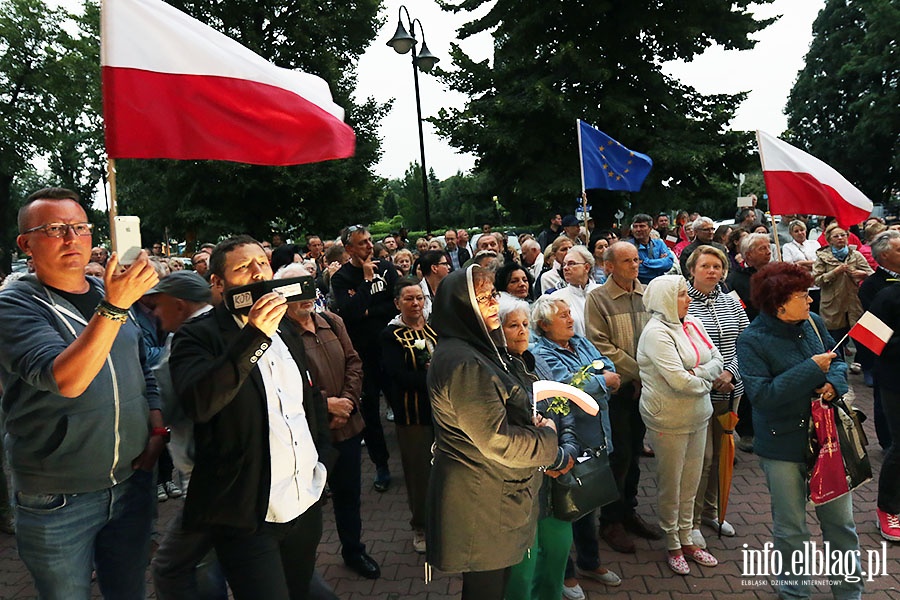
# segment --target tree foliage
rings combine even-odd
[[[839,171],[872,199],[885,201],[900,191],[900,56],[897,45],[897,33],[900,29],[900,4],[893,0],[829,0],[813,24],[813,40],[803,67],[791,92],[787,108],[790,139]]]
[[[334,2],[255,0],[232,0],[216,3],[185,0],[170,0],[171,4],[228,35],[280,67],[302,70],[321,76],[329,83],[336,102],[346,109],[346,119],[357,135],[356,154],[350,159],[289,167],[271,167],[207,161],[119,160],[121,209],[145,216],[146,229],[161,237],[165,227],[190,239],[209,241],[231,233],[245,232],[266,238],[275,230],[294,238],[313,230],[329,235],[350,222],[368,222],[379,215],[377,200],[381,192],[378,179],[370,171],[382,153],[376,129],[388,107],[369,98],[357,105],[350,97],[356,85],[355,63],[377,32],[380,0],[360,0],[353,2]]]
[[[99,16],[96,6],[86,5],[82,15],[75,17],[62,8],[50,8],[41,0],[1,0],[0,5],[0,203],[0,247],[4,252],[0,272],[8,268],[15,237],[15,212],[21,201],[30,191],[24,184],[49,184],[62,185],[78,191],[86,208],[90,206],[100,164],[99,69],[99,49],[96,45]],[[37,157],[47,161],[50,173],[37,175],[32,165]]]
[[[691,3],[642,0],[601,0],[594,2],[521,2],[477,0],[438,1],[445,10],[474,12],[492,3],[487,13],[460,28],[460,39],[488,30],[494,38],[493,61],[475,62],[455,44],[451,50],[455,70],[439,72],[449,86],[471,98],[463,109],[443,109],[433,121],[439,132],[457,148],[477,155],[476,171],[489,179],[496,194],[506,199],[506,207],[532,221],[542,221],[551,207],[572,212],[580,189],[575,121],[580,117],[631,148],[650,154],[655,164],[640,193],[588,192],[599,223],[610,223],[616,209],[629,203],[643,211],[721,199],[722,182],[748,167],[752,139],[747,135],[725,130],[744,94],[704,94],[663,74],[661,63],[676,59],[689,60],[715,42],[729,49],[750,49],[756,43],[747,36],[771,22],[756,20],[747,10],[751,0],[699,0]]]

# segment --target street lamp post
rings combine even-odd
[[[412,61],[417,113],[417,120],[420,150],[425,223],[426,227],[426,235],[431,233],[431,225],[429,199],[422,119],[418,73],[419,69],[425,72],[430,72],[439,59],[430,53],[425,40],[424,28],[418,19],[411,19],[408,10],[404,5],[399,8],[398,25],[396,32],[387,45],[393,47],[397,53],[404,54],[408,52],[417,44],[416,33],[416,22],[422,37],[422,45],[418,55],[412,53]],[[403,23],[402,19],[404,11],[409,25],[409,33]]]

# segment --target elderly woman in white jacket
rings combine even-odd
[[[687,575],[691,572],[687,559],[708,567],[716,566],[717,561],[710,553],[694,544],[691,536],[694,504],[702,467],[709,419],[713,410],[709,395],[713,383],[722,372],[724,364],[720,352],[712,343],[701,322],[688,314],[690,302],[686,282],[681,276],[668,275],[654,278],[645,289],[643,302],[651,317],[639,340],[637,358],[643,388],[639,408],[656,452],[658,484],[658,513],[660,525],[666,534],[669,567],[677,574]]]

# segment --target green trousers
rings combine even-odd
[[[572,524],[552,517],[546,517],[538,521],[535,541],[531,548],[526,552],[521,562],[511,568],[511,572],[505,595],[506,600],[557,600],[561,598],[566,562],[569,555],[573,540]]]

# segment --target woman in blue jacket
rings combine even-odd
[[[555,295],[545,295],[537,299],[532,308],[532,329],[538,339],[531,349],[536,358],[546,369],[545,378],[569,384],[577,372],[588,366],[591,374],[581,388],[598,403],[601,412],[592,417],[572,403],[570,408],[575,415],[575,430],[582,447],[596,448],[605,444],[609,453],[613,452],[608,403],[608,396],[618,388],[620,379],[611,360],[601,355],[589,340],[574,333],[574,322],[567,302]],[[617,574],[600,566],[598,551],[597,523],[594,510],[572,524],[578,571],[581,576],[612,586],[619,586],[621,581]],[[564,596],[571,599],[583,597],[575,575],[575,567],[570,560],[566,567]],[[595,361],[600,361],[602,367],[595,367]]]
[[[775,551],[780,553],[784,567],[792,575],[776,576],[779,595],[791,598],[810,598],[810,582],[792,571],[794,553],[802,550],[811,537],[806,523],[807,479],[806,452],[812,399],[820,396],[826,403],[847,393],[847,364],[830,351],[835,344],[822,319],[808,310],[811,301],[807,291],[814,281],[807,269],[790,263],[776,262],[764,266],[751,279],[751,300],[761,313],[740,336],[737,343],[741,374],[752,408],[755,433],[754,452],[759,456],[770,493]],[[863,586],[860,576],[859,543],[854,521],[851,493],[815,508],[826,542],[830,542],[831,549],[845,556],[856,556],[851,572],[831,577],[831,589],[835,598],[860,598]]]

